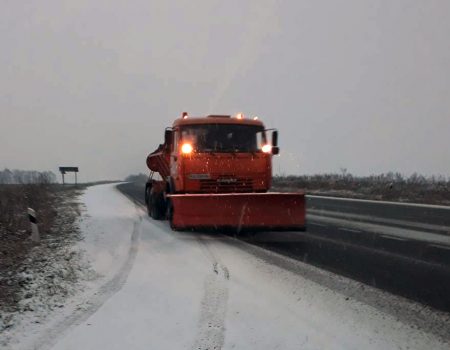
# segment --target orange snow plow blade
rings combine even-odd
[[[248,230],[284,231],[288,230],[305,231],[305,197],[303,193],[233,193],[231,194],[191,194],[169,195],[172,205],[172,213],[171,224],[172,228],[177,230],[196,229],[231,229],[238,232]]]

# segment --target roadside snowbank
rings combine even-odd
[[[64,324],[64,328],[69,327],[71,322],[76,323],[77,319],[76,315],[90,307],[94,296],[98,295],[99,288],[109,280],[120,270],[128,256],[130,244],[130,238],[133,232],[134,224],[140,217],[133,205],[116,190],[114,184],[88,187],[79,199],[84,208],[78,223],[81,233],[80,242],[67,242],[67,246],[56,256],[42,256],[37,260],[43,263],[33,275],[23,274],[24,281],[29,280],[33,281],[32,289],[44,289],[46,293],[34,293],[33,297],[25,298],[22,302],[21,312],[10,315],[9,320],[12,324],[0,334],[0,344],[3,349],[35,349],[48,344],[57,329],[62,329],[59,325]],[[67,293],[52,293],[51,288],[67,289]],[[43,250],[37,247],[32,254],[42,254]]]

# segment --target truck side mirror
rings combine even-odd
[[[165,130],[164,139],[164,145],[166,149],[169,149],[172,143],[173,133],[173,131],[169,129],[167,129]]]
[[[272,133],[272,147],[277,147],[278,145],[278,131],[276,130],[275,129]]]
[[[278,131],[276,130],[275,129],[272,133],[272,154],[275,155],[279,154],[280,148],[279,150],[278,143]]]

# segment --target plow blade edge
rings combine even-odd
[[[305,230],[305,198],[304,193],[234,193],[230,194],[187,194],[169,195],[172,205],[171,227],[178,230],[189,229],[230,229],[238,231],[247,230],[263,230],[267,231],[296,230],[301,231]]]

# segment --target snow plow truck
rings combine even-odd
[[[190,117],[185,111],[181,117],[175,120],[171,128],[166,128],[163,143],[145,159],[150,173],[145,189],[145,201],[149,215],[156,220],[168,219],[173,230],[205,230],[260,231],[305,230],[305,197],[303,192],[291,193],[281,193],[269,192],[272,180],[272,156],[279,154],[278,139],[278,131],[274,129],[267,130],[264,125],[257,117],[247,118],[243,115],[210,115],[202,117]],[[270,131],[272,140],[267,140]]]

